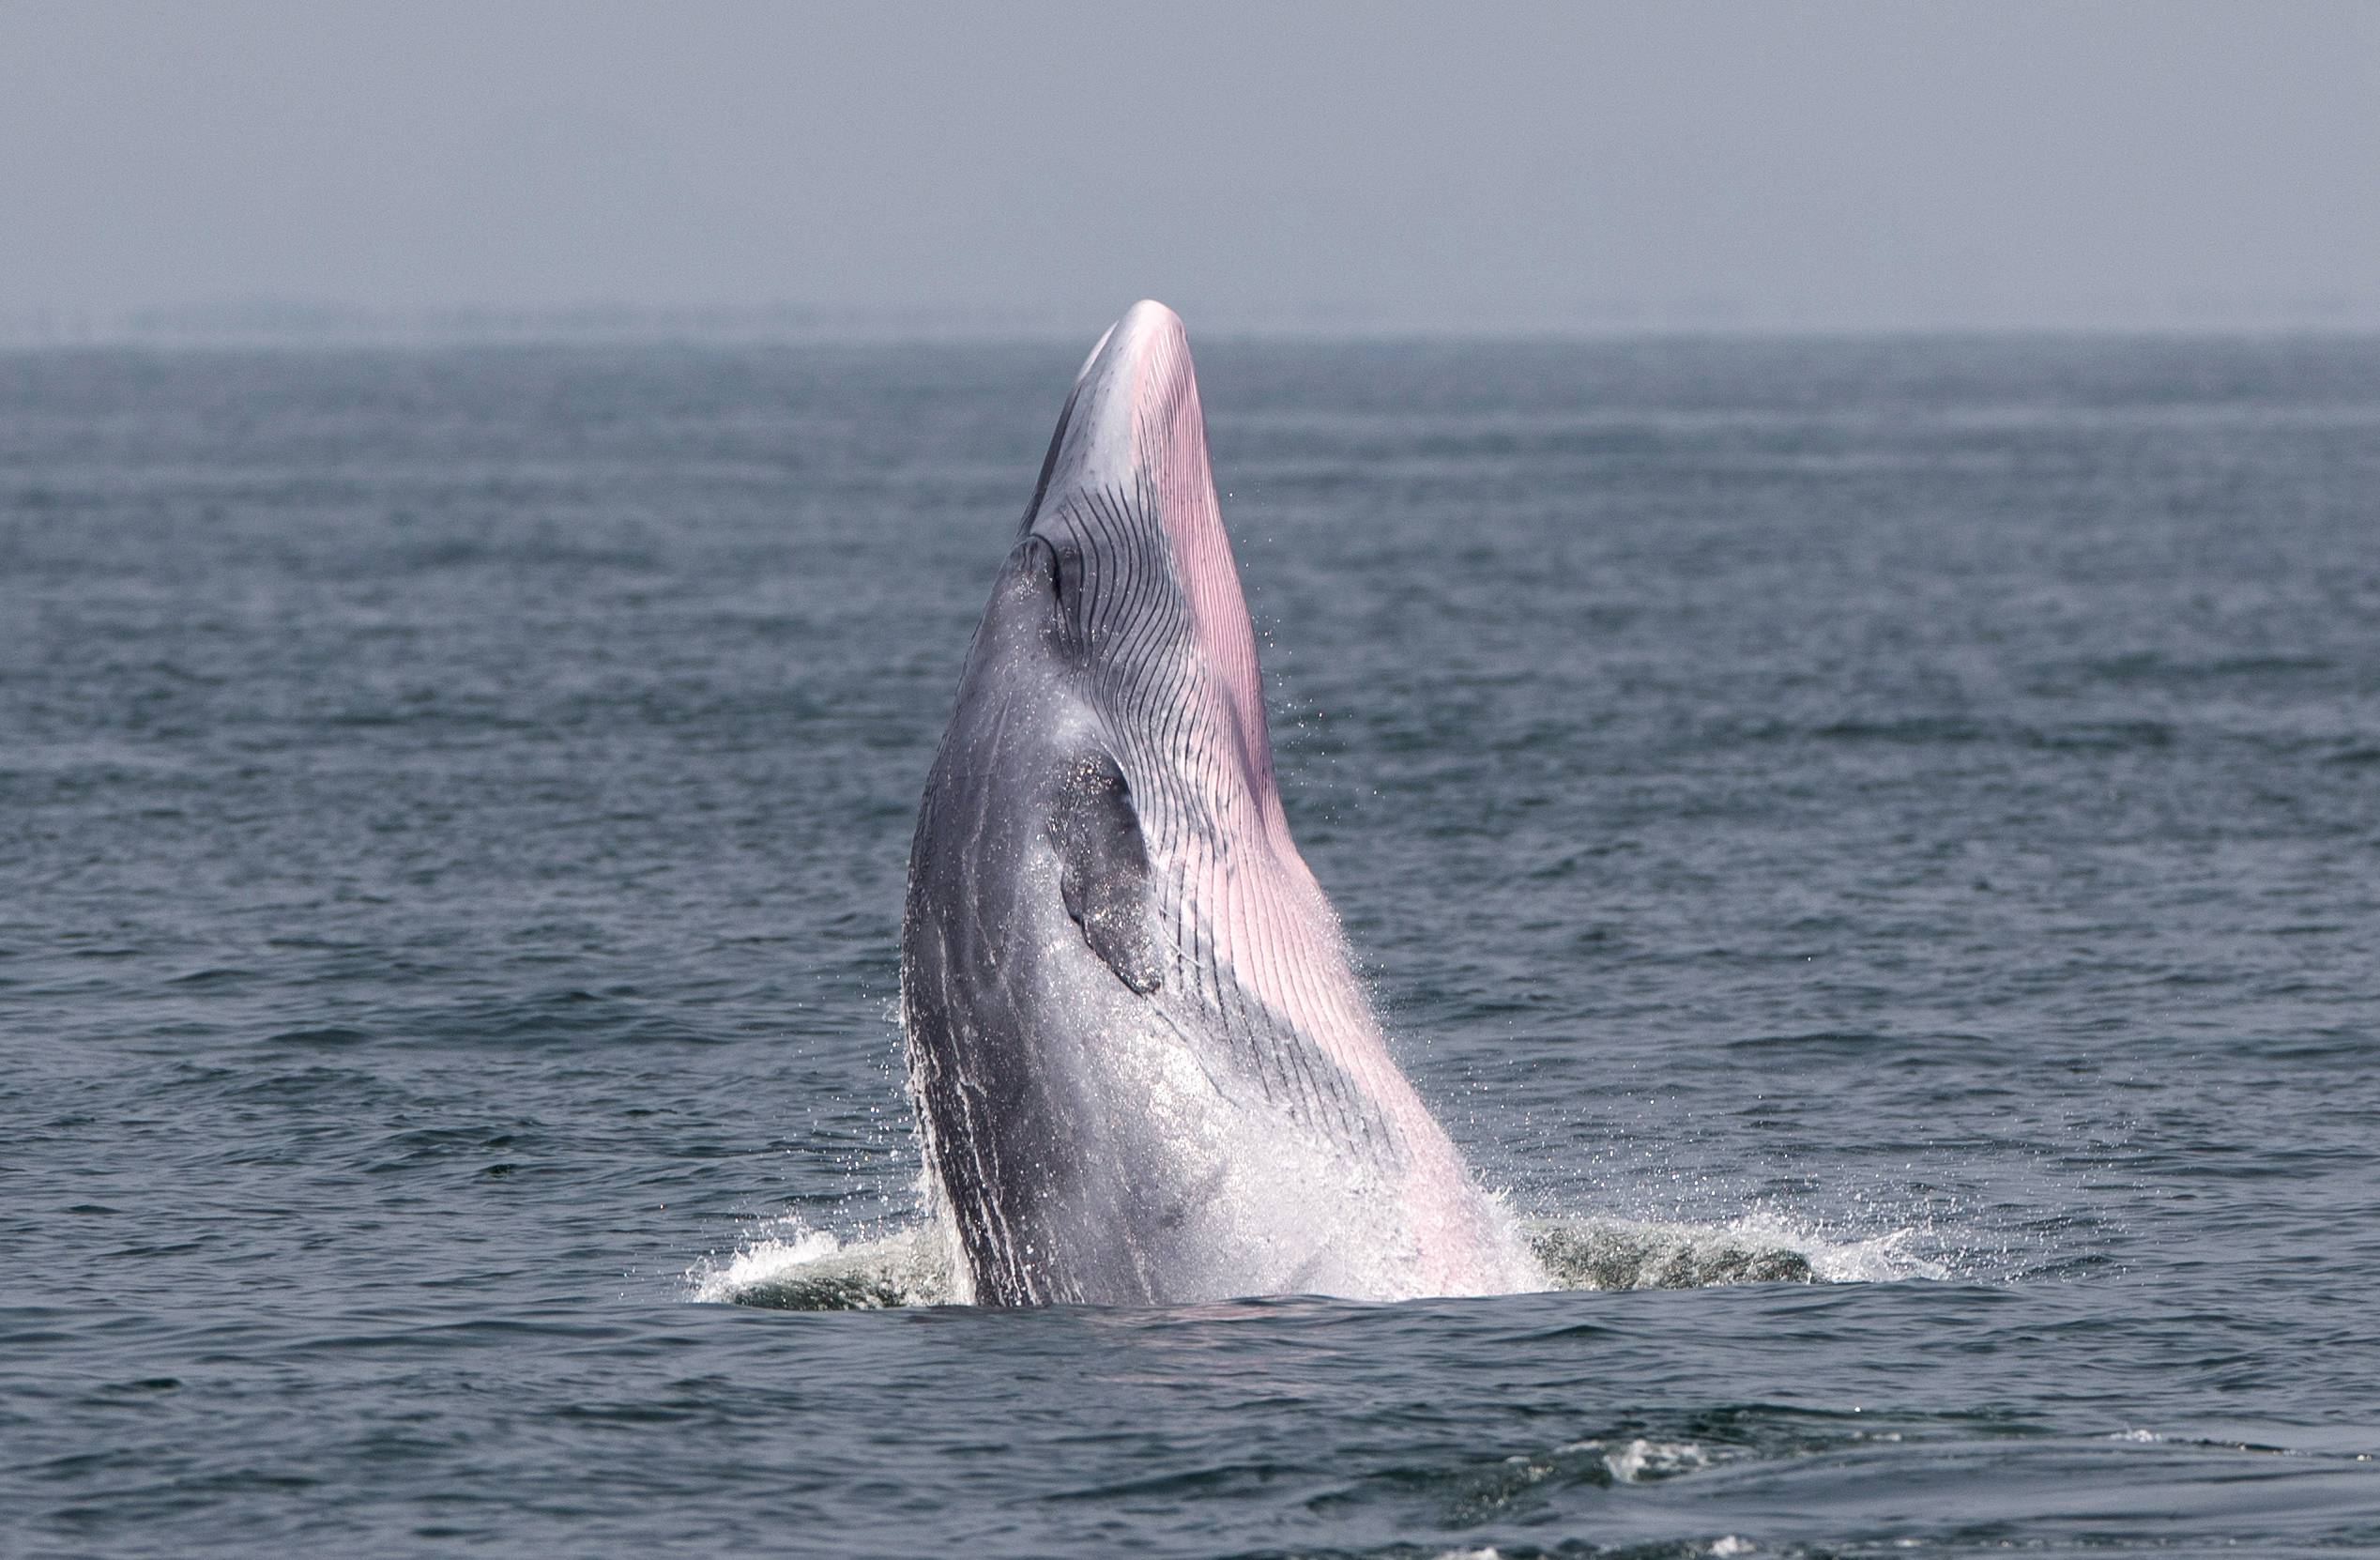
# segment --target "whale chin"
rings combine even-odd
[[[1017,536],[979,626],[919,813],[903,930],[902,1004],[909,1078],[932,1180],[981,1301],[1004,1304],[1178,1302],[1289,1291],[1378,1298],[1542,1287],[1544,1279],[1503,1207],[1478,1188],[1450,1140],[1393,1063],[1330,904],[1291,840],[1274,778],[1255,638],[1217,503],[1187,334],[1172,310],[1143,301],[1117,321],[1088,358],[1067,399]]]

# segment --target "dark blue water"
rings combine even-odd
[[[1415,1081],[1579,1289],[1381,1308],[1287,1297],[1188,1311],[969,1311],[911,1225],[916,1169],[891,1012],[908,832],[962,654],[1082,347],[0,357],[0,1549],[10,1554],[1140,1554],[2342,1552],[2380,1538],[2380,344],[2370,341],[1945,341],[1418,346],[1200,344],[1213,452],[1267,652],[1292,825],[1342,911]]]

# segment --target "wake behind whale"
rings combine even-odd
[[[1274,779],[1254,635],[1216,501],[1197,386],[1182,321],[1162,304],[1141,302],[1110,329],[1081,369],[974,640],[919,813],[904,923],[900,999],[908,1072],[933,1201],[953,1232],[969,1296],[983,1304],[1173,1303],[1285,1292],[1380,1299],[1544,1288],[1549,1280],[1509,1214],[1483,1189],[1391,1058],[1330,905],[1290,838]]]

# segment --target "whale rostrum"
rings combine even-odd
[[[922,1129],[929,1185],[981,1304],[1175,1303],[1289,1292],[1382,1299],[1543,1287],[1545,1280],[1503,1206],[1484,1191],[1391,1057],[1331,906],[1290,838],[1274,772],[1255,638],[1215,497],[1198,395],[1182,322],[1161,303],[1138,303],[1109,329],[1080,371],[969,654],[915,828],[903,932],[901,998],[910,1093]]]

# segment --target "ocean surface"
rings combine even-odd
[[[1425,344],[1197,342],[1218,482],[1263,641],[1289,809],[1415,1081],[1569,1288],[1381,1307],[1287,1296],[1187,1309],[996,1312],[959,1307],[920,1206],[892,999],[908,832],[963,654],[1086,341],[1030,345],[10,354],[0,375],[0,1553],[81,1555],[1880,1555],[2380,1552],[2380,340],[2003,339]]]

